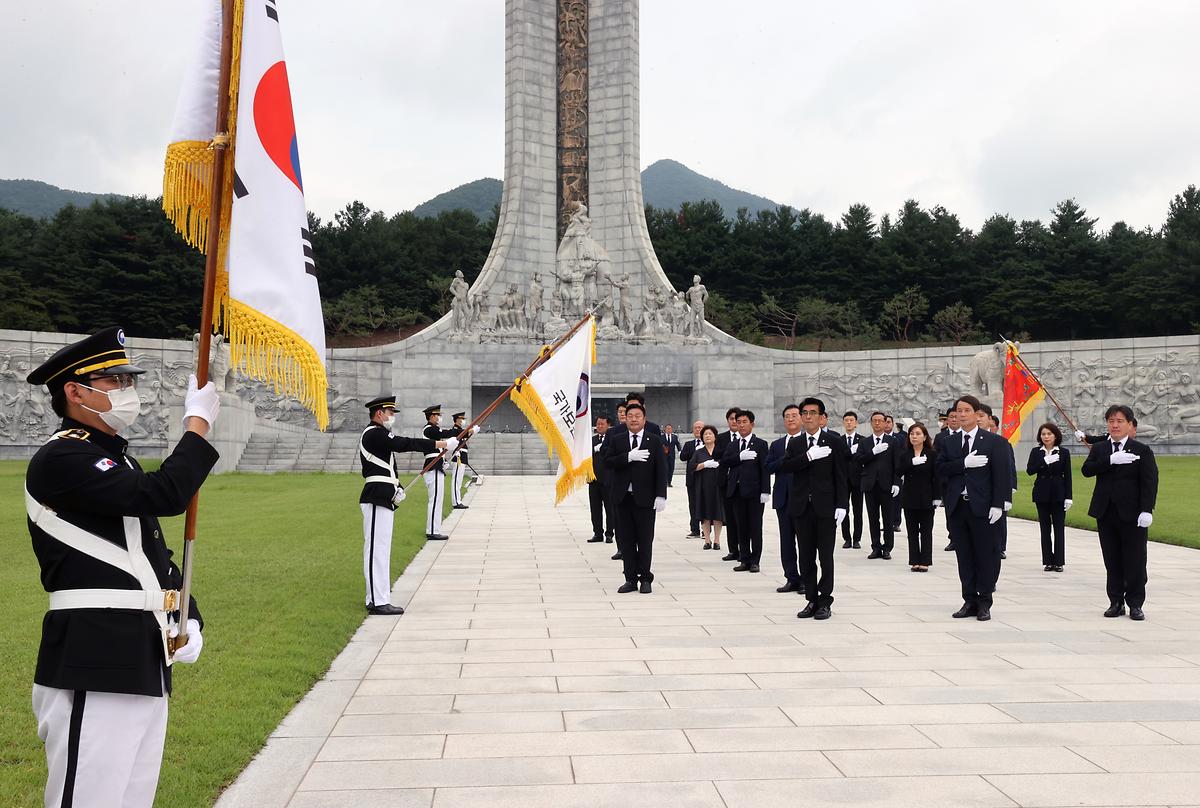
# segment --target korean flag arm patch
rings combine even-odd
[[[102,472],[105,472],[117,466],[116,462],[109,458],[102,458],[94,463],[95,468]]]

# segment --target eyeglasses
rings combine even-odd
[[[820,414],[819,410],[806,409],[808,410],[802,410],[801,413],[802,416],[819,416]]]
[[[107,380],[115,383],[115,385],[109,389],[122,390],[137,387],[136,374],[123,373],[125,374],[99,375],[91,375],[87,377],[88,382],[95,382],[103,380]]]

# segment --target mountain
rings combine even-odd
[[[93,202],[107,199],[118,198],[117,194],[100,194],[62,189],[44,182],[20,179],[21,180],[0,180],[0,207],[18,212],[36,218],[51,218],[64,206],[89,207]]]
[[[716,180],[702,175],[673,160],[664,159],[656,162],[642,172],[644,202],[657,208],[677,209],[684,202],[696,202],[710,199],[718,201],[727,217],[733,218],[740,207],[748,208],[751,215],[763,210],[774,210],[779,204],[769,199],[730,187]],[[484,221],[490,220],[502,194],[502,182],[490,177],[459,186],[415,207],[412,212],[421,217],[432,217],[444,211],[460,208],[471,210]]]
[[[492,178],[484,178],[457,187],[441,194],[415,207],[412,212],[419,217],[434,217],[443,212],[463,208],[471,211],[483,222],[489,221],[493,216],[495,207],[500,204],[503,184],[500,180]]]

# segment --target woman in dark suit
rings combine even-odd
[[[701,438],[702,445],[695,450],[688,462],[693,472],[697,518],[700,522],[704,541],[703,549],[721,550],[720,537],[722,527],[726,519],[724,508],[724,493],[718,483],[718,474],[719,462],[715,459],[717,432],[716,428],[707,424],[702,430]]]
[[[1065,561],[1064,523],[1065,513],[1072,505],[1072,481],[1069,450],[1061,446],[1062,434],[1059,428],[1051,423],[1045,423],[1038,429],[1038,445],[1031,450],[1027,466],[1027,474],[1036,476],[1032,494],[1037,510],[1041,533],[1042,560],[1046,572],[1062,572]],[[1053,527],[1053,543],[1050,535]]]
[[[909,560],[912,572],[927,572],[932,562],[932,532],[935,508],[941,504],[941,484],[934,470],[934,451],[932,439],[923,423],[916,422],[908,429],[907,444],[899,461],[899,473],[903,478],[901,499],[908,536]]]

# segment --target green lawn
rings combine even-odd
[[[156,805],[209,806],[246,765],[278,723],[321,676],[364,619],[363,598],[361,514],[357,502],[361,477],[351,474],[229,475],[213,476],[202,489],[193,589],[205,617],[204,649],[198,664],[177,666],[166,750]],[[32,677],[46,597],[40,585],[36,561],[30,547],[23,506],[24,462],[0,462],[0,611],[5,617],[0,637],[0,806],[41,806],[45,759],[30,708]],[[397,513],[392,555],[393,577],[398,576],[424,543],[425,487],[419,480]],[[163,520],[169,546],[180,551],[183,519]]]
[[[1192,547],[1200,546],[1200,457],[1156,457],[1159,470],[1159,488],[1153,524],[1149,531],[1150,540]],[[1079,472],[1084,458],[1072,446],[1073,507],[1067,514],[1067,525],[1095,531],[1095,521],[1087,515],[1095,478],[1086,478]],[[1012,512],[1015,516],[1036,520],[1036,510],[1031,499],[1033,478],[1023,472],[1027,456],[1018,460],[1019,487]]]

